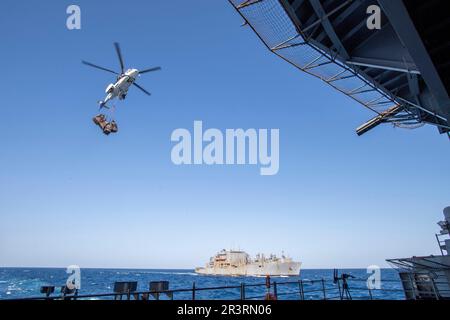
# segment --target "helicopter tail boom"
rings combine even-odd
[[[106,105],[106,101],[105,101],[99,100],[101,101],[98,101],[100,111],[102,108],[110,109],[110,107]]]

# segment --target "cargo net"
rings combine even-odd
[[[403,105],[384,92],[368,80],[364,78],[353,69],[345,65],[326,52],[318,48],[306,40],[296,27],[278,0],[229,0],[245,20],[255,31],[260,38],[271,51],[301,70],[307,73],[319,78],[334,88],[350,97],[367,108],[380,115],[384,113],[394,105]],[[410,115],[406,110],[401,112]]]

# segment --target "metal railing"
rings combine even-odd
[[[164,290],[130,291],[94,294],[80,294],[77,292],[71,295],[56,295],[22,298],[19,300],[109,300],[113,299],[118,300],[159,300],[161,299],[178,300],[289,300],[374,300],[381,299],[386,300],[397,299],[404,299],[403,291],[400,281],[392,280],[384,280],[383,283],[395,283],[398,287],[378,289],[372,289],[367,286],[366,279],[354,279],[345,282],[340,279],[336,281],[323,279],[312,280],[282,281],[269,281],[265,283],[250,284],[242,283],[238,285],[207,287],[197,287],[195,281],[190,288],[183,288]],[[208,296],[203,294],[208,292]]]

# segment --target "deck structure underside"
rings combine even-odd
[[[450,65],[447,53],[450,46],[450,38],[446,33],[450,26],[450,18],[445,9],[445,1],[431,1],[408,0],[402,1],[374,0],[228,0],[270,51],[299,69],[320,79],[374,112],[374,118],[357,128],[357,134],[362,134],[382,123],[389,122],[401,127],[413,128],[425,124],[437,125],[440,133],[450,134]],[[367,21],[374,5],[380,8],[381,29],[368,29]]]

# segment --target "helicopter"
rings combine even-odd
[[[99,107],[101,111],[102,108],[111,109],[107,106],[107,102],[116,98],[123,101],[126,97],[129,89],[132,85],[138,88],[146,94],[150,96],[151,95],[149,92],[139,85],[136,82],[137,77],[143,74],[154,71],[161,70],[161,66],[140,70],[133,68],[125,70],[124,63],[121,50],[119,43],[115,42],[114,45],[119,60],[120,66],[120,73],[110,69],[102,67],[92,63],[83,60],[82,63],[88,66],[112,73],[117,75],[116,82],[108,85],[105,91],[106,95],[105,99],[98,101]]]

